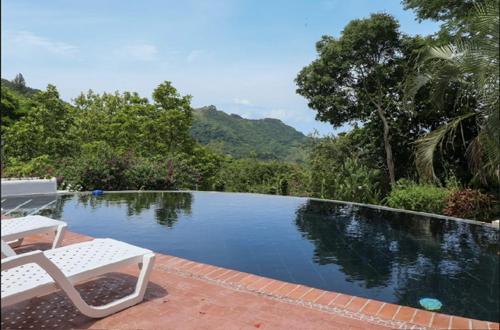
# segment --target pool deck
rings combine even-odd
[[[144,302],[102,319],[91,319],[81,314],[63,294],[59,292],[2,308],[1,329],[194,329],[413,329],[499,329],[499,324],[436,313],[333,292],[325,291],[205,264],[158,253]],[[135,267],[126,267],[119,273],[113,273],[79,285],[78,290],[86,301],[96,305],[103,304],[130,293],[133,289],[138,271]],[[28,237],[17,252],[48,248],[52,238],[46,234]],[[62,245],[72,244],[93,238],[68,231]]]

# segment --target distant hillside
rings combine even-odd
[[[217,110],[215,106],[204,107],[194,110],[194,121],[191,131],[194,138],[199,142],[225,154],[238,158],[253,157],[264,160],[271,160],[276,159],[301,162],[305,157],[304,145],[307,143],[308,139],[305,135],[277,119],[268,118],[256,120],[246,119],[234,114],[228,114],[222,111]]]

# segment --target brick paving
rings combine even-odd
[[[262,277],[158,253],[144,302],[103,319],[91,319],[81,314],[62,293],[58,292],[3,308],[1,318],[1,329],[385,329],[389,328],[412,329],[499,329],[499,324],[430,312],[353,296],[331,292]],[[103,304],[130,293],[133,289],[138,271],[133,267],[126,267],[119,273],[112,273],[88,282],[78,285],[78,290],[87,302],[97,305]],[[50,238],[46,234],[27,238],[17,252],[49,248]],[[63,242],[64,246],[93,238],[68,231]]]

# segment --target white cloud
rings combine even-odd
[[[18,31],[7,34],[7,42],[10,37],[13,43],[19,46],[28,47],[32,47],[47,51],[53,54],[66,56],[68,55],[72,55],[78,52],[78,47],[64,42],[54,41],[44,37],[39,36],[31,32],[27,31]]]
[[[188,55],[186,59],[187,62],[190,63],[194,62],[196,60],[202,55],[206,52],[203,50],[192,50]]]
[[[251,103],[248,99],[242,98],[234,98],[233,101],[235,104],[242,105],[251,105]]]
[[[155,45],[147,44],[134,44],[125,46],[118,50],[118,53],[123,56],[137,60],[144,61],[150,61],[155,60],[158,56],[158,50]]]

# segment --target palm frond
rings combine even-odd
[[[477,115],[477,113],[469,113],[455,118],[448,123],[429,133],[419,139],[415,142],[416,146],[416,166],[420,176],[424,179],[429,180],[434,180],[436,177],[434,169],[434,160],[435,154],[438,149],[442,151],[444,143],[448,141],[453,141],[455,138],[455,133],[463,121]]]

